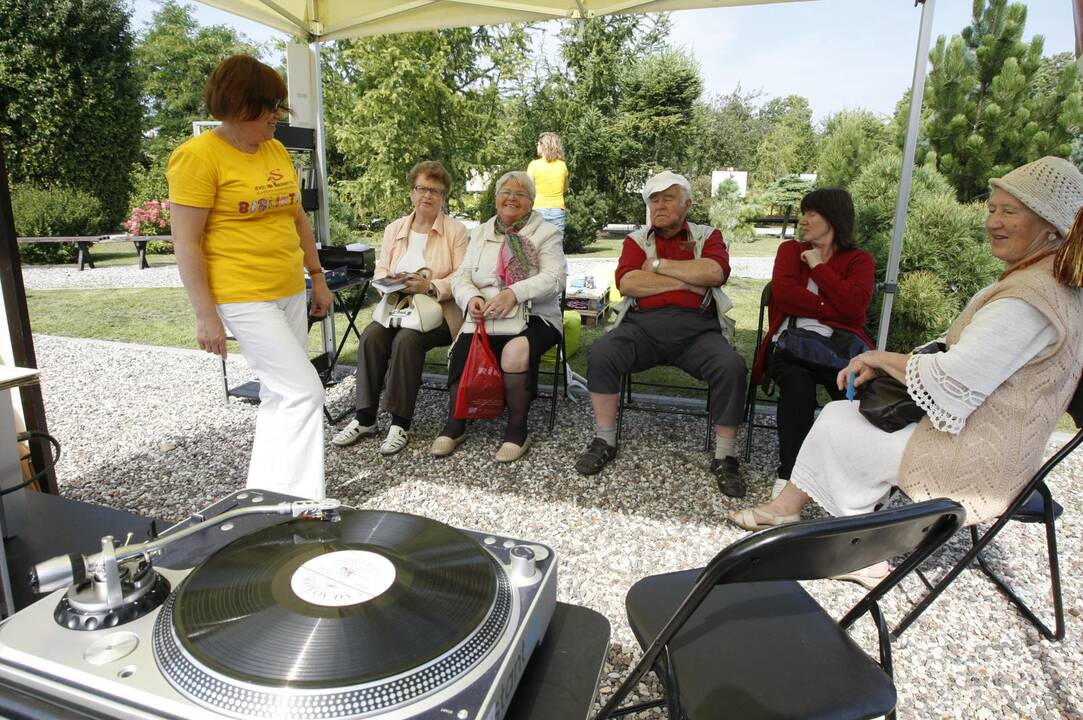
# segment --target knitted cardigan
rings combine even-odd
[[[970,416],[958,436],[935,429],[928,418],[923,418],[906,445],[898,476],[898,486],[915,501],[948,496],[964,505],[969,525],[997,517],[1026,484],[1040,465],[1046,444],[1056,424],[1065,411],[1083,370],[1083,290],[1061,286],[1052,275],[1052,257],[1008,276],[977,302],[972,302],[953,323],[944,337],[949,348],[956,343],[976,312],[986,304],[1002,298],[1019,298],[1032,305],[1047,318],[1057,332],[1057,341],[1029,361],[992,392]]]
[[[792,240],[782,243],[778,248],[772,274],[771,297],[768,307],[769,329],[758,350],[752,373],[753,382],[760,383],[763,379],[765,354],[773,336],[787,316],[814,318],[825,325],[857,334],[871,348],[873,344],[865,333],[866,311],[871,300],[875,281],[875,260],[869,252],[859,249],[835,252],[830,259],[812,269],[800,259],[801,253],[812,248],[811,244]],[[808,281],[811,276],[820,290],[818,295],[807,290]]]

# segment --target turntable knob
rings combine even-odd
[[[535,552],[530,546],[519,545],[512,548],[509,552],[511,558],[512,578],[513,584],[520,585],[530,584],[536,580],[539,573],[536,569]]]

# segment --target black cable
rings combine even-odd
[[[61,450],[60,443],[52,436],[44,432],[38,431],[29,431],[17,434],[17,440],[21,442],[33,439],[43,439],[51,443],[55,451],[51,463],[28,479],[18,485],[0,490],[0,497],[25,488],[31,484],[44,478],[48,472],[54,468],[59,460],[61,455]]]

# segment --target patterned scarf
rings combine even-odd
[[[532,213],[528,214],[510,225],[505,225],[497,216],[495,224],[496,233],[504,235],[504,241],[501,248],[498,262],[497,273],[506,287],[533,275],[538,271],[539,263],[537,250],[530,238],[519,234],[529,220]]]

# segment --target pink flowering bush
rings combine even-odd
[[[170,234],[170,201],[153,199],[145,202],[140,206],[133,208],[130,218],[122,224],[124,229],[132,235],[140,236],[161,235]],[[155,254],[167,254],[173,252],[172,243],[167,241],[151,241],[147,247],[148,252]]]

